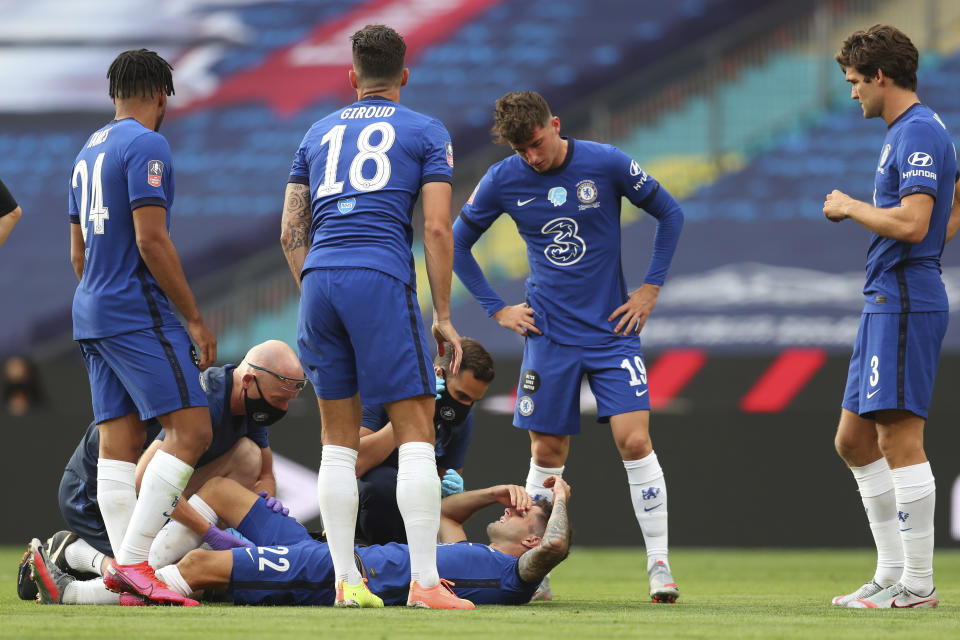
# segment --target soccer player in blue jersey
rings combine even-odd
[[[472,410],[474,403],[482,398],[494,376],[493,359],[478,341],[464,336],[462,340],[463,357],[458,375],[448,374],[452,354],[450,350],[434,359],[434,372],[437,377],[437,395],[434,417],[437,474],[441,477],[441,493],[444,498],[465,489],[462,474],[466,453],[472,437],[474,422]],[[359,498],[356,538],[372,545],[406,541],[403,523],[396,501],[397,469],[397,456],[392,424],[384,406],[364,403],[357,468]]]
[[[679,594],[669,568],[667,538],[667,493],[662,470],[650,441],[647,377],[638,335],[654,307],[678,241],[684,215],[675,200],[631,158],[613,146],[560,136],[560,123],[540,94],[527,91],[506,94],[496,102],[493,131],[498,141],[508,143],[517,154],[493,165],[481,180],[454,225],[456,274],[484,308],[502,326],[526,336],[514,425],[529,431],[532,455],[526,490],[533,495],[541,493],[545,478],[561,474],[570,448],[570,435],[580,432],[579,391],[582,376],[587,375],[598,404],[600,422],[609,422],[627,474],[634,511],[641,528],[647,551],[651,598],[656,602],[674,602]],[[470,248],[504,211],[511,216],[526,244],[531,274],[526,283],[526,302],[510,306],[489,286]],[[620,261],[620,220],[621,196],[658,219],[652,261],[641,286],[629,294]]]
[[[97,481],[100,508],[116,557],[104,580],[109,588],[137,593],[156,601],[184,604],[184,598],[168,590],[154,575],[146,559],[153,539],[176,505],[197,460],[210,443],[211,427],[206,397],[199,383],[198,371],[211,365],[216,357],[216,340],[199,312],[169,235],[170,213],[174,195],[172,155],[165,139],[158,132],[173,88],[171,66],[154,52],[143,49],[121,53],[108,68],[109,93],[116,107],[115,119],[92,134],[76,157],[70,185],[71,260],[79,281],[73,303],[74,338],[78,341],[88,372],[95,418],[100,435]],[[135,486],[135,467],[146,432],[145,421],[156,417],[170,435],[145,471],[138,498]],[[186,331],[171,311],[170,300],[188,322]]]
[[[948,233],[948,222],[957,222],[957,212],[953,212],[959,168],[950,134],[940,117],[917,97],[918,51],[906,35],[890,25],[877,25],[849,35],[836,57],[851,87],[851,98],[859,101],[865,118],[881,117],[888,127],[875,172],[873,203],[860,202],[837,190],[827,195],[822,212],[833,223],[851,219],[872,232],[866,267],[865,304],[849,368],[835,446],[856,479],[878,552],[877,569],[872,579],[852,593],[833,598],[833,605],[865,608],[935,607],[938,601],[933,579],[935,481],[923,447],[923,433],[949,310],[945,288],[940,276],[940,258]]]
[[[443,586],[479,604],[520,605],[529,601],[542,578],[568,555],[571,529],[568,514],[570,487],[557,476],[544,481],[552,494],[552,504],[545,500],[534,503],[521,486],[503,485],[457,494],[444,499],[438,542],[434,542]],[[199,494],[227,524],[235,527],[258,546],[224,551],[193,550],[177,564],[161,568],[157,573],[174,589],[185,595],[201,589],[229,589],[236,604],[329,606],[335,604],[335,572],[328,543],[313,540],[300,523],[271,509],[264,500],[229,479],[215,478],[203,486]],[[372,590],[387,605],[407,604],[409,572],[407,545],[392,543],[353,548],[352,562]],[[52,579],[38,584],[45,602],[62,602],[60,595],[74,579],[60,571],[39,548],[30,555],[36,575],[49,574]],[[507,507],[500,518],[486,526],[490,544],[468,543],[462,524],[479,509],[498,503]]]
[[[451,138],[441,123],[397,103],[410,72],[404,67],[405,41],[392,29],[382,25],[369,25],[352,35],[353,66],[347,77],[357,92],[358,101],[321,119],[310,128],[295,155],[285,198],[281,241],[292,272],[301,288],[298,334],[299,353],[318,397],[323,445],[318,481],[319,502],[338,579],[337,606],[383,606],[365,587],[353,563],[353,543],[358,500],[355,472],[362,401],[384,404],[393,424],[398,452],[397,502],[405,524],[410,553],[410,605],[437,608],[466,608],[471,606],[441,586],[436,568],[436,534],[439,523],[440,483],[436,473],[434,446],[434,380],[416,295],[412,218],[414,204],[422,193],[424,217],[424,253],[434,306],[433,331],[441,355],[447,341],[453,353],[451,373],[457,374],[461,356],[460,338],[449,319],[449,297],[453,248],[449,211],[453,163]]]

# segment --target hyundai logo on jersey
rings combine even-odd
[[[338,209],[341,214],[346,214],[350,212],[355,208],[356,204],[356,198],[352,197],[339,200],[337,204]]]
[[[921,152],[914,152],[909,156],[908,161],[910,165],[924,167],[933,165],[933,159],[929,154]]]
[[[563,205],[566,201],[567,197],[567,190],[563,187],[555,187],[550,189],[547,195],[548,200],[556,207]]]

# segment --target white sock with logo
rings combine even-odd
[[[202,537],[181,523],[172,519],[163,526],[156,536],[150,549],[149,560],[150,565],[155,569],[176,563],[190,551],[199,547],[201,543]],[[199,495],[195,494],[187,501],[201,517],[211,525],[216,523],[218,519],[215,512]]]
[[[647,553],[647,571],[660,560],[668,565],[668,536],[667,493],[662,470],[654,451],[639,460],[622,461],[626,470],[634,512],[641,529]]]
[[[896,494],[896,506],[904,557],[904,570],[900,581],[908,589],[919,596],[926,596],[933,591],[933,570],[935,491],[935,482],[929,461],[922,463],[891,470]]]
[[[148,560],[151,545],[157,533],[171,515],[175,506],[194,471],[193,467],[174,456],[162,450],[158,450],[146,468],[142,478],[140,493],[120,549],[115,549],[117,563],[123,565],[134,564]]]
[[[102,576],[102,563],[105,555],[94,548],[82,538],[79,538],[64,549],[64,556],[68,566],[78,572],[93,573]]]
[[[120,599],[120,594],[109,591],[105,586],[102,577],[84,581],[79,580],[71,582],[65,587],[61,599],[61,604],[70,605],[119,605]]]
[[[354,545],[356,521],[358,508],[358,491],[356,475],[356,467],[358,452],[352,448],[334,445],[323,445],[318,476],[318,499],[329,551],[333,562],[336,580],[344,580],[349,584],[359,584],[362,578],[355,564],[354,555]]]
[[[116,554],[120,548],[137,502],[136,481],[135,482],[136,467],[134,463],[118,460],[99,458],[97,465],[97,502],[106,528],[112,551]]]
[[[435,447],[427,442],[408,442],[401,445],[398,450],[397,503],[404,522],[411,562],[411,579],[428,588],[440,584],[436,564],[437,537],[440,523],[440,503],[441,497],[440,480],[437,474]]]
[[[544,481],[552,475],[561,476],[566,466],[554,468],[543,467],[536,465],[532,456],[530,462],[530,467],[526,481],[525,489],[529,495],[535,499],[542,498],[552,503],[553,494],[552,489],[547,489],[544,485]]]
[[[877,567],[873,580],[882,587],[890,586],[899,580],[903,571],[903,549],[897,516],[896,500],[892,475],[885,458],[881,458],[863,467],[851,467],[850,469],[856,480],[877,550]]]

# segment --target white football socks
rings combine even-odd
[[[169,587],[173,591],[187,598],[193,591],[190,586],[183,577],[179,569],[176,565],[168,565],[156,571],[155,575]]]
[[[66,586],[61,597],[61,604],[70,605],[119,605],[121,594],[112,592],[106,589],[102,578],[96,578],[85,581],[73,581]]]
[[[903,571],[904,558],[897,516],[896,500],[892,475],[885,458],[881,458],[861,467],[851,467],[850,469],[856,480],[877,550],[877,566],[873,581],[883,587],[890,586],[899,580]]]
[[[903,576],[899,579],[905,587],[917,595],[926,596],[933,590],[933,571],[935,488],[935,482],[929,461],[918,464],[891,470],[896,496],[897,520],[903,547],[904,565]]]
[[[94,548],[82,538],[79,538],[64,549],[64,556],[67,563],[71,568],[78,572],[93,573],[102,576],[102,563],[105,555]]]
[[[190,551],[200,546],[202,537],[181,523],[171,519],[158,533],[151,546],[149,556],[149,563],[155,569],[176,563]],[[198,514],[211,525],[216,523],[218,519],[216,512],[196,493],[187,501]]]
[[[348,447],[333,445],[323,445],[318,475],[318,500],[329,551],[333,562],[336,581],[344,580],[349,584],[359,584],[362,578],[355,564],[354,555],[354,545],[356,521],[358,506],[358,492],[356,474],[357,451]]]
[[[655,453],[652,452],[640,460],[622,461],[626,471],[635,515],[642,531],[647,555],[647,571],[660,560],[668,565],[668,535],[667,494],[663,473]]]
[[[193,467],[174,456],[162,450],[158,450],[146,468],[141,483],[140,493],[120,549],[114,548],[117,563],[122,565],[139,563],[147,560],[152,542],[157,533],[171,515],[175,506],[194,471]]]
[[[136,483],[135,479],[136,467],[135,463],[111,459],[99,458],[97,465],[97,500],[113,553],[116,554],[122,545],[123,539],[137,502]]]
[[[562,466],[555,468],[549,468],[536,465],[533,458],[530,459],[530,467],[526,481],[525,490],[534,500],[542,498],[552,503],[553,494],[552,489],[548,489],[544,487],[544,481],[549,477],[554,475],[561,476],[566,466]]]
[[[397,503],[404,522],[411,562],[411,579],[428,588],[439,584],[439,577],[436,565],[437,538],[440,521],[441,484],[438,476],[434,446],[426,442],[410,442],[400,445],[398,454]]]

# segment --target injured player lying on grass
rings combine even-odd
[[[437,559],[442,581],[460,597],[479,604],[523,604],[529,601],[544,576],[567,556],[571,537],[567,506],[571,488],[559,477],[548,480],[554,496],[552,505],[544,501],[534,503],[522,487],[507,484],[453,495],[443,500]],[[314,540],[301,524],[268,506],[265,500],[231,480],[214,477],[197,493],[227,526],[234,527],[257,546],[218,551],[194,549],[176,563],[159,568],[156,576],[184,597],[198,592],[226,591],[236,604],[311,605],[334,605],[334,570],[326,543]],[[407,599],[410,575],[407,545],[392,543],[355,548],[356,563],[371,592],[388,605],[423,606]],[[33,577],[39,589],[38,602],[55,604],[75,603],[71,593],[75,579],[50,562],[40,541],[34,540],[29,551]],[[502,516],[487,526],[489,544],[468,543],[462,524],[479,509],[498,503],[507,506]],[[116,596],[115,604],[143,604],[140,599]]]

